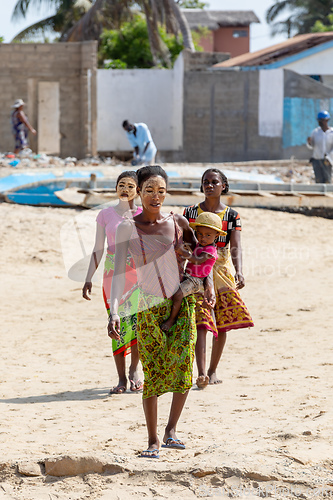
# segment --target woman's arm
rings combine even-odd
[[[189,224],[188,220],[184,217],[178,214],[174,214],[177,222],[183,233],[183,241],[190,246],[193,251],[195,247],[197,242],[195,235],[192,229],[189,225]]]
[[[239,289],[243,288],[245,285],[245,281],[244,277],[242,273],[242,253],[240,231],[238,230],[234,230],[231,232],[230,243],[230,249],[232,261],[236,272],[235,276],[236,284],[236,288]]]
[[[29,129],[31,133],[35,135],[36,133],[36,131],[30,124],[27,117],[23,111],[19,111],[18,115],[21,121],[22,122],[23,122],[25,126]]]
[[[126,263],[128,252],[129,241],[132,231],[132,226],[130,222],[125,220],[118,227],[116,232],[115,259],[114,271],[111,288],[110,309],[110,313],[108,327],[108,333],[109,337],[118,340],[120,339],[120,319],[118,313],[119,303],[125,288],[126,276]]]
[[[82,296],[87,300],[91,300],[88,294],[88,292],[90,296],[92,289],[92,284],[91,280],[99,265],[103,255],[104,250],[105,236],[105,229],[101,225],[97,223],[96,226],[96,230],[95,243],[91,257],[87,273],[86,278],[82,291]]]

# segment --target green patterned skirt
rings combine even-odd
[[[126,266],[126,281],[124,293],[118,309],[118,313],[120,317],[120,340],[112,339],[112,347],[114,355],[118,355],[125,356],[131,353],[131,349],[133,345],[137,344],[136,333],[137,309],[139,293],[136,283],[136,273],[135,268],[131,266],[132,263],[128,255]],[[108,316],[110,313],[110,303],[111,287],[114,269],[114,254],[108,252],[106,256],[103,277],[103,297]]]
[[[184,298],[176,322],[167,334],[161,330],[160,325],[170,316],[172,301],[147,294],[140,289],[139,302],[139,311],[137,317],[137,337],[139,354],[144,373],[144,380],[143,399],[163,394],[167,392],[184,393],[192,387],[192,371],[195,352],[196,336],[195,309],[195,299],[193,295]]]

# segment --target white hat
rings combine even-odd
[[[26,104],[25,103],[22,99],[17,99],[12,107],[14,108],[18,108]]]

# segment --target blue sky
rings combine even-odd
[[[273,38],[270,37],[270,29],[265,22],[265,14],[268,8],[275,3],[274,0],[252,0],[250,3],[249,0],[233,0],[231,8],[230,1],[224,0],[208,0],[210,9],[215,10],[253,10],[261,21],[261,24],[251,24],[251,33],[250,50],[253,51],[266,47],[284,40],[287,37],[279,35]],[[19,22],[15,22],[11,21],[11,15],[17,0],[0,0],[0,36],[5,37],[5,42],[9,43],[16,34],[31,24],[53,13],[52,11],[45,9],[32,9],[26,19]]]

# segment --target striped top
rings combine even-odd
[[[228,233],[224,236],[219,236],[217,240],[216,245],[218,248],[225,247],[229,244],[232,230],[241,230],[241,221],[238,212],[231,208],[227,206],[222,212],[218,213],[222,221],[222,230]],[[198,215],[203,212],[198,203],[197,205],[190,206],[184,209],[184,216],[190,223],[195,221]]]
[[[175,246],[181,243],[182,239],[182,231],[176,221],[173,214],[169,214],[174,218],[175,234],[173,242],[169,243],[163,242],[160,235],[148,234],[141,229],[133,221],[133,230],[129,242],[129,250],[133,258],[137,272],[138,283],[141,289],[147,293],[162,298],[171,298],[178,288],[182,277],[182,261],[175,252]]]

